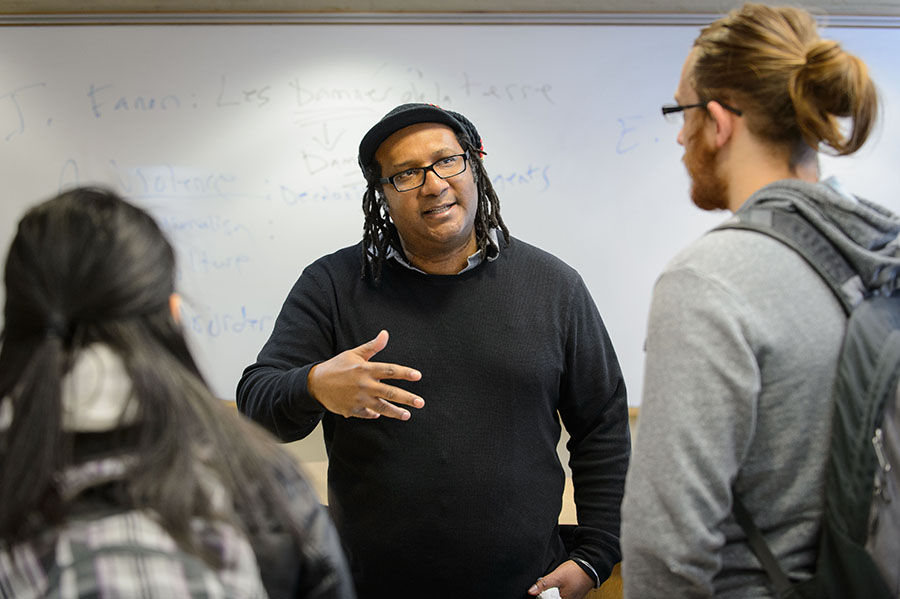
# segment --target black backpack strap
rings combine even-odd
[[[774,204],[753,205],[737,213],[729,220],[718,226],[713,230],[730,229],[750,230],[766,234],[780,241],[798,252],[826,282],[839,300],[847,315],[864,297],[864,286],[860,277],[834,245],[805,218],[790,205]]]
[[[759,232],[774,238],[796,251],[820,276],[828,285],[848,315],[865,298],[865,288],[860,277],[832,242],[790,204],[767,202],[742,209],[726,222],[713,230],[738,229]],[[778,598],[797,597],[797,590],[779,564],[745,506],[735,492],[733,499],[733,513],[737,522],[745,532],[750,548],[767,574]]]
[[[787,576],[781,568],[768,546],[761,532],[755,524],[749,512],[735,493],[733,497],[733,512],[738,523],[742,528],[747,536],[749,546],[766,572],[773,586],[778,598],[788,597],[792,589],[792,584]]]

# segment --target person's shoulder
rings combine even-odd
[[[315,492],[312,485],[298,465],[294,457],[280,446],[274,448],[269,465],[275,478],[288,497],[301,497],[307,500],[316,500]]]
[[[288,296],[297,297],[305,296],[311,293],[319,295],[328,289],[332,289],[354,284],[354,281],[361,279],[362,265],[362,252],[361,242],[353,246],[345,247],[320,257],[303,267],[301,272],[294,282]]]
[[[318,278],[324,277],[332,279],[341,277],[347,273],[352,273],[358,276],[361,271],[362,263],[362,241],[357,244],[341,248],[328,254],[323,255],[307,265],[303,270],[302,275]]]
[[[675,255],[661,272],[658,280],[679,281],[695,290],[702,281],[744,302],[765,301],[775,290],[806,289],[817,292],[823,284],[819,276],[799,254],[785,244],[771,236],[754,231],[735,229],[714,229],[696,240]]]
[[[525,264],[532,268],[536,267],[551,272],[557,272],[565,276],[578,276],[577,271],[563,260],[546,250],[515,237],[510,236],[509,244],[502,247],[501,256],[505,251],[511,260]]]
[[[317,265],[337,265],[351,263],[359,264],[362,256],[362,250],[361,246],[362,242],[356,244],[338,249],[330,253],[323,255],[314,261],[310,266]]]
[[[278,491],[282,494],[281,500],[287,511],[279,516],[271,507],[280,501],[271,502],[268,497],[254,502],[257,516],[274,530],[280,528],[284,523],[276,520],[284,515],[289,515],[301,529],[320,507],[320,500],[312,484],[292,455],[281,446],[270,446],[259,466],[276,483]],[[252,483],[247,493],[258,498],[260,493],[266,492],[266,487],[260,483]]]

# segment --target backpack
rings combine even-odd
[[[808,598],[875,599],[897,597],[900,584],[900,425],[896,404],[900,401],[900,294],[865,288],[861,279],[832,243],[789,203],[767,202],[747,206],[716,229],[745,229],[767,234],[794,249],[823,277],[840,301],[848,316],[832,394],[833,423],[827,459],[824,514],[817,550],[816,571],[811,579],[793,583],[781,568],[743,504],[735,493],[733,513],[747,536],[750,547],[763,566],[779,598]]]

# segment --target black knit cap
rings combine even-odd
[[[481,137],[474,125],[464,116],[456,112],[443,109],[433,104],[421,103],[408,103],[396,107],[389,112],[367,132],[360,143],[358,161],[364,174],[371,165],[378,147],[393,133],[405,127],[420,123],[438,123],[446,125],[467,137],[472,144],[480,153],[484,155]]]

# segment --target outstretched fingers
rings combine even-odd
[[[371,362],[371,358],[387,346],[388,334],[384,329],[371,340],[312,367],[307,378],[307,388],[310,394],[328,410],[346,417],[373,419],[383,416],[401,420],[409,420],[410,412],[404,406],[418,409],[424,407],[424,400],[415,394],[382,381],[391,380],[420,381],[422,373],[412,368],[392,363]]]

